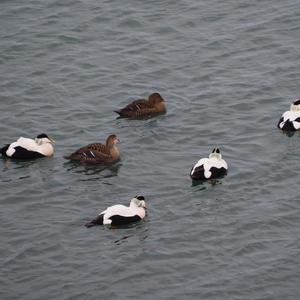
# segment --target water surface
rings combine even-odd
[[[57,140],[54,158],[23,162],[0,160],[1,245],[0,250],[0,299],[223,299],[298,299],[300,295],[299,280],[300,276],[299,165],[300,135],[289,137],[277,130],[276,124],[282,112],[288,109],[291,101],[299,98],[300,58],[300,1],[208,1],[204,0],[158,1],[40,1],[2,1],[0,5],[0,80],[1,144],[13,141],[20,136],[33,137],[44,131]],[[144,194],[149,205],[148,216],[143,222],[116,231],[101,227],[88,229],[82,225],[108,206],[118,203],[127,204],[135,194]],[[77,165],[65,161],[62,156],[89,142],[103,142],[110,133],[116,133],[120,139],[121,162],[110,168]],[[116,119],[114,110],[137,98],[144,97],[158,90],[167,101],[168,111],[166,115],[147,120]],[[208,155],[216,145],[220,148],[229,165],[228,175],[214,183],[208,182],[193,186],[189,176],[190,167],[200,158]]]

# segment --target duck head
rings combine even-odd
[[[300,100],[297,100],[293,102],[290,107],[290,111],[300,111]]]
[[[120,141],[115,134],[113,134],[109,136],[106,141],[106,146],[109,148],[111,148],[115,146],[116,144],[120,142]]]
[[[47,144],[48,143],[53,144],[56,142],[46,134],[44,133],[41,134],[37,135],[36,139],[35,137],[35,142],[39,145]]]
[[[154,93],[149,96],[148,100],[156,109],[158,113],[162,113],[166,112],[166,106],[165,101],[161,96],[159,93]]]
[[[222,156],[220,151],[219,148],[214,148],[212,152],[210,153],[209,158],[212,159],[212,158],[219,159],[219,160],[222,159]]]
[[[144,196],[135,196],[135,197],[131,199],[130,204],[131,207],[139,207],[144,208],[146,209],[147,207]]]
[[[154,93],[150,95],[149,98],[149,102],[154,103],[152,104],[157,103],[164,102],[164,100],[159,93]]]

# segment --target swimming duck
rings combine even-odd
[[[93,164],[102,163],[113,163],[119,160],[120,155],[116,145],[120,141],[115,134],[111,134],[106,140],[106,144],[96,143],[89,144],[80,148],[68,156],[63,157],[69,160],[77,161],[85,163],[95,163]]]
[[[166,104],[164,99],[163,99],[159,93],[154,93],[149,96],[148,100],[144,99],[142,99],[136,100],[129,104],[125,107],[119,110],[114,111],[120,115],[120,117],[136,119],[143,118],[151,117],[158,114],[162,114],[166,113]]]
[[[91,221],[84,225],[88,228],[98,225],[109,225],[113,226],[124,225],[139,221],[145,217],[146,213],[146,204],[144,196],[136,196],[131,199],[129,207],[119,204],[108,207],[107,209],[103,211],[95,218]]]
[[[209,158],[203,158],[198,161],[191,170],[190,175],[193,180],[201,180],[217,178],[226,174],[227,172],[228,166],[225,160],[222,159],[222,156],[220,151],[218,148],[214,148],[212,152],[210,153]]]
[[[300,129],[300,100],[296,100],[291,104],[290,109],[289,111],[284,112],[277,125],[278,128],[283,130],[284,131],[295,131]]]
[[[53,155],[54,149],[52,145],[54,142],[54,140],[50,138],[47,134],[43,133],[38,135],[35,139],[21,137],[15,142],[6,145],[0,149],[2,156],[11,158],[16,159],[31,159],[43,157],[48,157]]]

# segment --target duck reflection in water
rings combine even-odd
[[[148,232],[147,234],[148,229],[145,227],[145,223],[147,223],[142,221],[138,223],[135,223],[120,227],[120,225],[118,228],[112,227],[108,229],[111,230],[116,234],[120,232],[120,229],[125,229],[127,232],[127,234],[123,236],[122,236],[113,242],[117,245],[121,245],[121,244],[129,242],[131,238],[137,237],[141,242],[147,239],[148,237]],[[138,231],[135,230],[139,229]],[[136,235],[137,233],[138,235],[138,236]],[[134,232],[131,231],[133,231],[134,229]]]
[[[101,177],[106,178],[115,177],[113,176],[118,176],[119,168],[120,168],[122,164],[120,163],[101,165],[95,165],[83,164],[76,162],[67,162],[63,164],[68,166],[66,171],[72,171],[75,173],[79,174],[83,174],[87,176],[100,175],[101,173]]]
[[[299,135],[299,131],[286,131],[283,130],[282,133],[283,134],[287,136],[288,137],[293,137],[294,136],[296,132],[298,132]]]
[[[202,186],[204,187],[200,190],[205,189],[207,188],[203,186],[209,184],[213,186],[218,184],[222,184],[221,178],[218,179],[214,179],[204,180],[192,180],[192,185],[191,185],[192,187],[197,186]]]

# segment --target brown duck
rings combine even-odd
[[[85,163],[95,163],[93,164],[102,163],[113,163],[119,160],[120,155],[116,145],[120,141],[115,134],[109,136],[106,140],[106,144],[96,143],[89,144],[80,148],[76,151],[69,155],[64,157],[66,159],[77,161]]]
[[[142,99],[136,100],[129,104],[125,107],[119,110],[114,111],[120,115],[120,117],[126,118],[130,118],[135,119],[151,117],[158,114],[162,114],[166,113],[166,106],[165,101],[161,96],[159,93],[154,93],[149,96],[148,100],[144,99]]]

